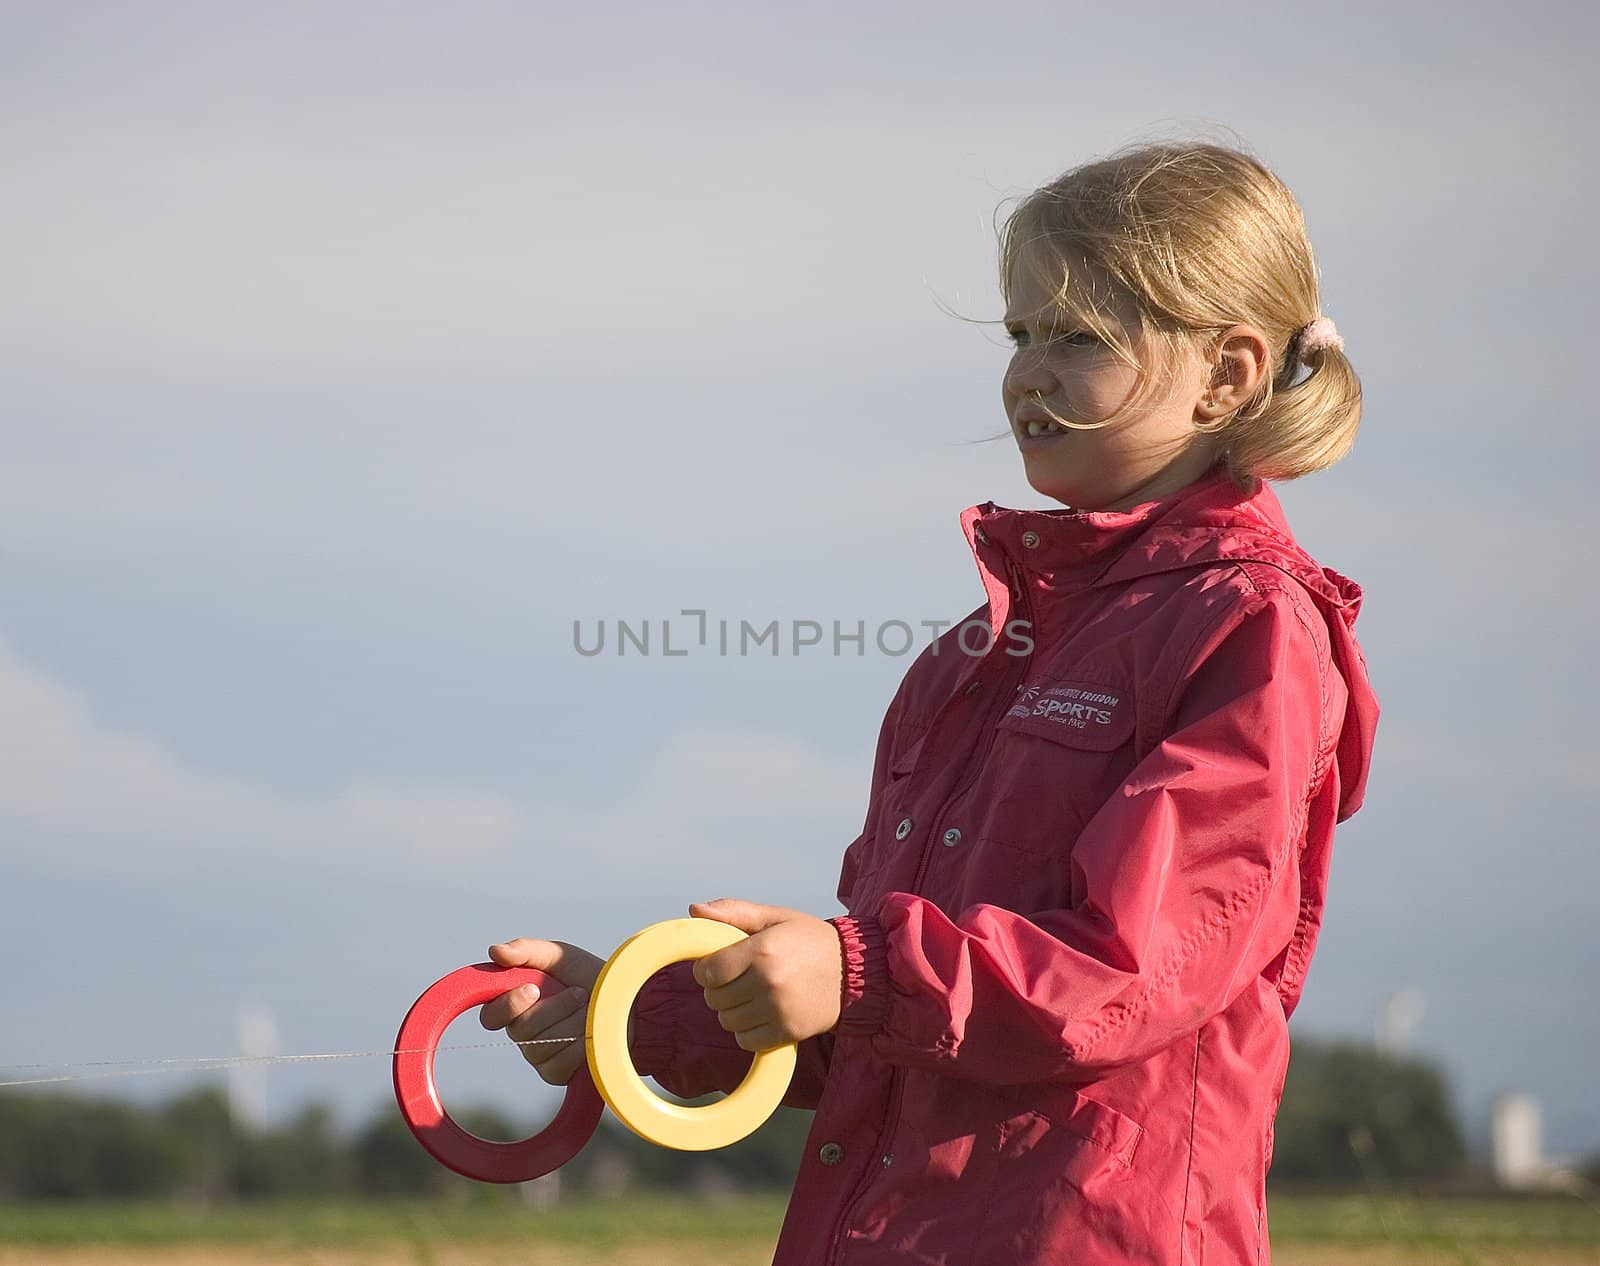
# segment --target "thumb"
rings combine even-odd
[[[562,981],[568,979],[564,972],[572,968],[572,957],[567,951],[571,948],[561,943],[531,938],[516,938],[507,942],[491,945],[488,950],[490,959],[501,967],[531,967],[545,972]]]
[[[783,908],[728,898],[722,898],[709,903],[690,903],[689,910],[691,917],[702,917],[726,923],[752,935],[789,917],[792,912]]]

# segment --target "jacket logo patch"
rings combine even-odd
[[[1019,701],[1008,710],[1007,716],[1022,718],[1036,717],[1057,724],[1080,729],[1111,725],[1115,711],[1121,701],[1120,695],[1100,689],[1063,684],[1048,687],[1026,686],[1019,693]]]
[[[1133,727],[1134,700],[1123,688],[1093,682],[1067,680],[1050,683],[1029,684],[1020,688],[1015,701],[1000,722],[1000,727],[1054,739],[1068,745],[1099,750],[1110,750],[1126,740]]]

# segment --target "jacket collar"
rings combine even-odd
[[[1064,509],[1016,510],[988,501],[967,508],[961,515],[961,526],[995,609],[1011,607],[1008,578],[1014,574],[1037,600],[1166,568],[1165,563],[1175,559],[1184,527],[1196,517],[1231,512],[1233,518],[1250,499],[1240,496],[1220,462],[1199,479],[1171,494],[1119,512]],[[1205,538],[1188,537],[1188,549],[1208,543]],[[1272,494],[1259,481],[1256,497]],[[1271,510],[1281,512],[1274,496]]]
[[[1282,568],[1332,606],[1348,607],[1352,622],[1361,599],[1359,586],[1311,560],[1294,539],[1278,497],[1266,481],[1257,479],[1254,492],[1240,492],[1221,462],[1181,490],[1123,511],[1013,510],[988,501],[966,508],[960,523],[991,597],[1007,588],[1007,576],[1014,570],[1034,594],[1042,596],[1117,583],[1134,577],[1229,560],[1257,560]]]
[[[986,590],[993,633],[999,639],[1017,604],[1012,579],[1027,591],[1037,637],[1048,641],[1061,616],[1056,610],[1061,599],[1084,590],[1115,585],[1136,577],[1230,561],[1252,561],[1274,566],[1298,580],[1311,595],[1328,626],[1332,655],[1349,690],[1338,755],[1342,782],[1339,821],[1353,813],[1363,799],[1379,707],[1353,630],[1363,594],[1357,583],[1318,563],[1294,540],[1281,504],[1267,481],[1257,479],[1253,492],[1239,491],[1220,462],[1184,489],[1120,512],[1009,509],[988,500],[962,511],[961,525]]]

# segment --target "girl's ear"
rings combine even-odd
[[[1270,372],[1272,352],[1269,340],[1259,328],[1252,325],[1243,324],[1232,327],[1219,336],[1214,354],[1216,358],[1206,399],[1213,401],[1222,414],[1242,407],[1252,399]]]

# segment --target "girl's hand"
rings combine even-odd
[[[736,1034],[740,1048],[757,1053],[833,1030],[840,1016],[843,966],[842,947],[834,926],[801,911],[725,898],[709,903],[692,903],[689,908],[690,916],[710,918],[732,925],[749,934],[748,939],[697,960],[692,972],[724,1029]]]
[[[576,946],[557,941],[521,938],[488,947],[491,960],[504,967],[534,967],[550,975],[567,987],[543,1001],[536,986],[526,985],[513,989],[480,1007],[480,1023],[487,1030],[503,1029],[512,1040],[570,1038],[561,1044],[519,1046],[520,1053],[548,1084],[564,1086],[586,1061],[584,1032],[589,996],[606,961]],[[631,1016],[627,1035],[631,1046],[635,1031]]]

